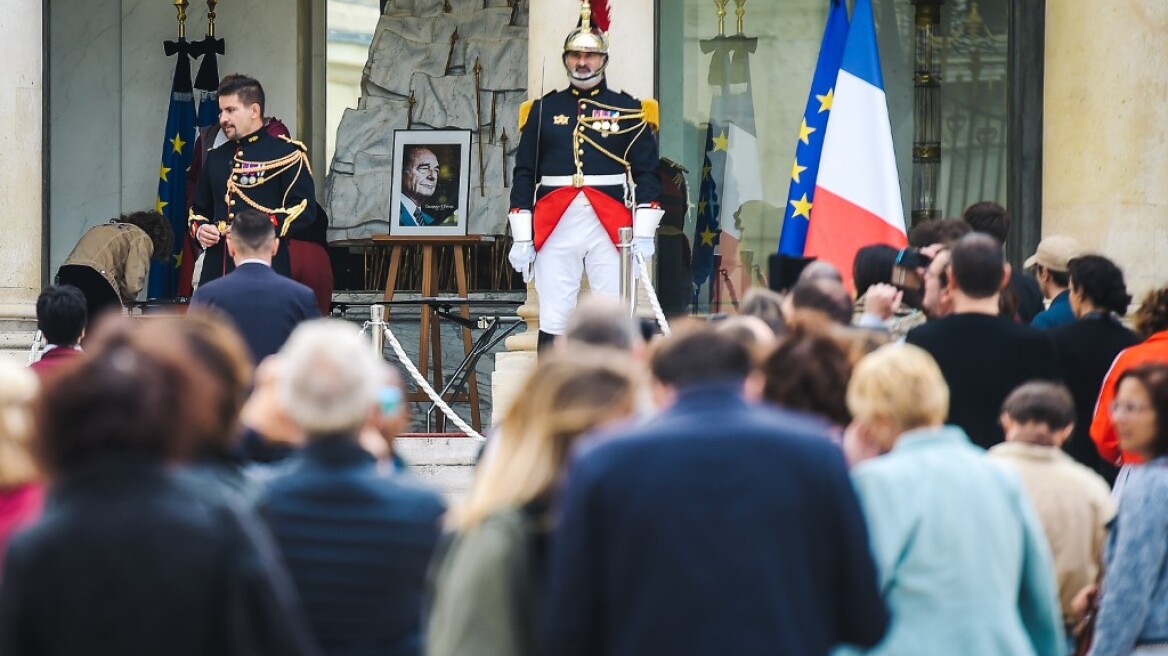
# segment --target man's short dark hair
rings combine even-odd
[[[986,234],[972,233],[958,240],[951,251],[950,260],[950,268],[955,286],[967,296],[976,299],[988,298],[1001,291],[1005,261],[1000,243],[994,238]]]
[[[262,251],[270,246],[275,237],[275,227],[270,217],[256,210],[249,209],[239,212],[231,225],[229,236],[236,248],[248,251]]]
[[[57,285],[45,289],[38,298],[36,305],[37,326],[48,343],[60,346],[72,346],[78,343],[87,324],[87,301],[80,289],[71,285]]]
[[[1069,271],[1057,271],[1041,265],[1036,265],[1036,270],[1045,270],[1049,275],[1051,280],[1056,286],[1066,288],[1069,284]]]
[[[769,326],[776,335],[781,335],[787,333],[787,327],[782,311],[782,296],[776,292],[762,287],[752,287],[746,291],[738,309],[740,315],[757,317]]]
[[[650,366],[653,377],[662,384],[676,388],[683,388],[704,383],[742,381],[752,370],[752,357],[748,348],[728,335],[720,334],[713,325],[705,323],[694,323],[688,325],[678,326],[672,335],[662,339],[652,355]]]
[[[265,103],[265,95],[261,84],[254,78],[239,74],[232,74],[223,78],[217,90],[217,96],[236,95],[245,107],[254,104],[259,104],[261,117],[264,115]]]
[[[959,239],[970,232],[972,228],[966,221],[960,218],[947,218],[943,219],[928,219],[913,226],[908,235],[909,247],[922,248],[935,244],[942,244],[946,247],[950,247]]]
[[[796,309],[806,309],[818,311],[826,315],[837,323],[844,325],[850,325],[854,311],[854,307],[850,296],[842,283],[825,277],[797,283],[790,293],[791,305]]]
[[[1004,207],[994,201],[981,201],[970,206],[963,213],[963,218],[970,226],[974,232],[988,234],[1004,244],[1007,238],[1010,227],[1010,219]]]
[[[1046,424],[1051,430],[1058,431],[1070,426],[1075,420],[1074,402],[1070,392],[1064,385],[1048,382],[1037,381],[1024,384],[1012,391],[1003,403],[1002,412],[1012,420],[1021,424],[1032,423]]]

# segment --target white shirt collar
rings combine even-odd
[[[271,266],[270,262],[260,258],[248,258],[239,261],[235,264],[237,268],[245,264],[252,263],[256,263],[261,264],[265,266]]]

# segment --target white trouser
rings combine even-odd
[[[580,192],[568,207],[548,238],[538,252],[534,266],[534,281],[539,300],[540,331],[558,335],[563,334],[569,316],[575,308],[580,287],[582,273],[587,273],[591,293],[619,298],[619,253],[584,193]]]

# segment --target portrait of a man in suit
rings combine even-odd
[[[405,164],[402,171],[399,224],[403,226],[427,226],[434,225],[439,222],[424,210],[424,206],[433,196],[437,188],[439,176],[439,162],[435,153],[425,146],[410,146],[405,151]]]

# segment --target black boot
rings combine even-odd
[[[542,353],[553,346],[557,335],[545,332],[541,330],[538,332],[537,353]]]

